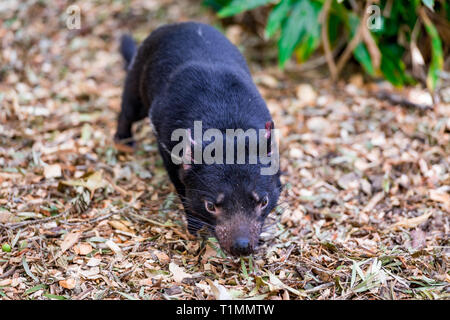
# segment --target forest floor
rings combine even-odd
[[[280,144],[283,191],[278,209],[270,214],[260,247],[251,257],[232,258],[223,254],[214,239],[193,239],[187,232],[181,204],[166,174],[147,120],[136,125],[137,149],[133,154],[114,147],[113,139],[125,72],[117,47],[120,34],[130,31],[139,42],[160,24],[194,19],[220,26],[214,15],[197,1],[133,1],[131,5],[113,1],[77,1],[81,9],[81,31],[66,28],[64,13],[69,3],[62,0],[46,4],[46,1],[8,1],[1,8],[0,42],[2,46],[2,62],[0,66],[0,275],[0,299],[377,299],[448,299],[450,291],[449,259],[450,165],[450,104],[439,103],[430,109],[407,107],[377,98],[373,93],[390,87],[383,82],[369,83],[358,73],[333,86],[324,72],[281,71],[252,59],[251,45],[260,41],[237,25],[231,23],[223,32],[246,53],[255,80],[281,132]],[[402,89],[401,93],[426,104],[431,97],[419,87]]]

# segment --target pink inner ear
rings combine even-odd
[[[266,128],[265,137],[266,139],[270,138],[271,135],[272,123],[273,122],[269,121],[265,123],[265,130]]]

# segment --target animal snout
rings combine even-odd
[[[252,252],[252,248],[250,242],[250,240],[246,237],[240,237],[236,238],[232,246],[232,252],[236,255],[247,255],[251,253]]]

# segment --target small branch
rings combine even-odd
[[[331,51],[328,34],[328,21],[329,11],[331,4],[332,0],[327,0],[324,4],[321,16],[322,23],[321,34],[325,56],[331,75],[333,82],[337,79],[338,74],[335,62]]]
[[[41,219],[34,220],[16,223],[6,224],[0,224],[1,228],[13,230],[21,227],[48,222],[65,216],[72,210],[72,207],[54,216],[49,217]]]
[[[340,57],[337,64],[336,77],[338,77],[342,69],[349,59],[350,58],[353,51],[356,47],[361,41],[361,24],[356,32],[356,33],[350,42],[345,49],[343,53]]]
[[[381,54],[379,49],[368,28],[362,28],[362,37],[368,49],[370,56],[371,56],[372,64],[375,70],[378,70],[380,66],[381,62]],[[365,21],[364,24],[366,24]]]
[[[410,108],[414,108],[423,111],[432,110],[432,107],[428,105],[422,104],[416,104],[397,94],[383,90],[378,92],[374,93],[375,97],[381,100],[385,100],[395,105],[398,105]]]
[[[0,279],[9,277],[9,276],[13,274],[16,269],[16,266],[12,266],[9,270],[0,275]]]
[[[361,41],[363,38],[364,28],[366,28],[366,23],[368,15],[367,8],[371,5],[373,1],[372,0],[368,0],[365,7],[362,20],[361,20],[357,30],[354,36],[350,42],[347,46],[340,58],[337,64],[337,77],[338,77],[341,71],[351,56],[352,52]]]
[[[296,73],[300,72],[304,72],[317,68],[322,65],[327,64],[327,60],[324,54],[315,58],[310,59],[305,62],[301,64],[287,64],[286,67],[286,71],[288,72],[292,72]],[[342,38],[341,38],[332,53],[333,58],[335,58],[339,52],[344,46],[346,41]]]

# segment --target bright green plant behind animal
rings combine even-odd
[[[426,82],[429,89],[433,90],[438,86],[440,73],[444,63],[442,43],[438,31],[429,18],[422,19],[419,13],[423,8],[427,8],[444,16],[449,22],[450,18],[450,5],[447,0],[442,1],[426,0],[382,0],[375,4],[379,7],[379,27],[370,28],[370,33],[381,55],[381,59],[378,69],[374,64],[365,42],[360,42],[351,53],[368,75],[375,76],[382,76],[396,86],[413,83],[415,81],[405,66],[405,56],[410,53],[411,48],[412,34],[416,24],[425,27],[418,30],[426,33],[431,45],[431,58],[428,64],[428,71]],[[318,49],[322,42],[321,35],[321,23],[320,16],[326,0],[205,0],[204,4],[211,7],[218,12],[218,16],[222,18],[228,17],[263,6],[270,6],[271,8],[265,27],[265,37],[270,38],[277,37],[279,67],[283,68],[294,52],[298,62],[304,62]],[[333,0],[328,15],[328,40],[333,48],[343,36],[348,44],[357,31],[362,18],[362,12],[355,12],[348,0]],[[356,1],[363,8],[364,2]]]

